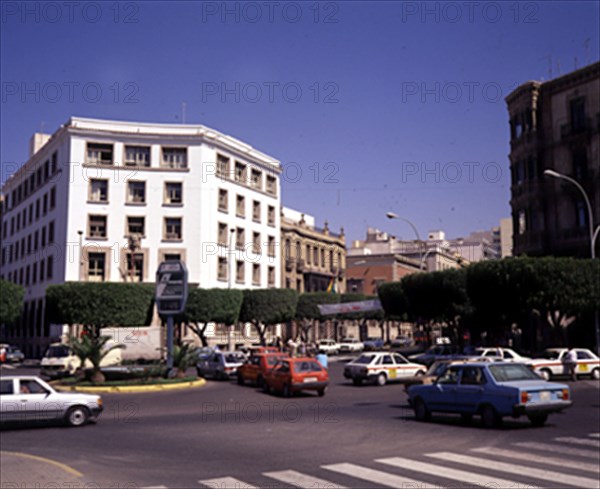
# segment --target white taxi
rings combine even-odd
[[[537,358],[530,361],[526,362],[535,372],[546,380],[556,376],[568,376],[569,372],[566,362],[566,356],[569,350],[566,348],[551,348],[544,351],[543,358]],[[600,379],[600,359],[590,349],[575,348],[574,350],[577,356],[577,361],[576,376],[582,376],[588,375],[595,379]]]
[[[420,364],[412,363],[399,353],[389,352],[373,352],[363,354],[346,365],[344,369],[344,377],[352,380],[355,385],[359,385],[366,380],[370,381],[380,386],[384,385],[389,381],[395,381],[408,377],[424,375],[426,371],[426,367]]]

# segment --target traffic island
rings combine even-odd
[[[133,382],[121,381],[107,381],[101,385],[88,382],[83,382],[55,381],[51,383],[56,390],[63,391],[75,391],[85,393],[136,393],[165,391],[194,388],[204,386],[206,383],[205,379],[193,377],[166,379],[149,379],[142,381]]]

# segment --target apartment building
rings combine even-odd
[[[45,290],[48,285],[70,281],[124,281],[153,282],[158,264],[165,259],[182,259],[188,266],[190,283],[203,287],[267,288],[281,286],[281,253],[276,243],[280,236],[280,163],[275,159],[234,138],[200,125],[152,124],[90,119],[73,117],[52,135],[33,135],[29,160],[12,175],[2,187],[1,262],[0,276],[21,285],[26,289],[24,313],[18,324],[4,326],[2,338],[24,347],[27,356],[39,356],[49,341],[61,333],[45,321]]]
[[[507,96],[506,100],[510,121],[510,166],[512,178],[511,201],[514,236],[513,240],[514,254],[536,256],[548,255],[590,257],[590,226],[588,209],[583,195],[576,185],[565,180],[545,175],[547,169],[576,180],[587,194],[597,226],[600,212],[600,61],[590,65],[547,82],[531,81],[524,83]]]

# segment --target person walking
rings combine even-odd
[[[572,381],[577,381],[576,368],[577,370],[577,354],[574,349],[570,349],[565,356],[565,366]]]

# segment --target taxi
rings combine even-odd
[[[253,355],[248,359],[249,360],[237,369],[237,380],[238,384],[243,385],[248,381],[253,383],[260,387],[263,385],[265,375],[281,361],[284,359],[289,358],[289,355],[281,353],[262,353]]]
[[[327,371],[315,358],[305,357],[299,357],[297,358],[285,358],[270,371],[266,373],[264,380],[263,390],[268,393],[273,391],[280,392],[287,398],[297,392],[308,390],[316,390],[319,396],[324,395],[329,382],[329,376]]]
[[[543,358],[537,358],[530,361],[526,362],[532,370],[546,380],[548,380],[553,377],[562,376],[568,376],[569,372],[566,362],[566,356],[569,350],[566,348],[550,348],[544,351]],[[577,356],[577,361],[576,376],[590,376],[596,380],[600,379],[600,359],[590,349],[576,348],[574,350]]]
[[[381,386],[385,385],[388,381],[398,381],[404,378],[409,377],[424,375],[426,371],[426,367],[422,364],[412,363],[401,354],[393,352],[373,352],[363,354],[346,365],[344,369],[344,377],[353,381],[354,385],[361,385],[363,381],[369,381],[377,385]]]

